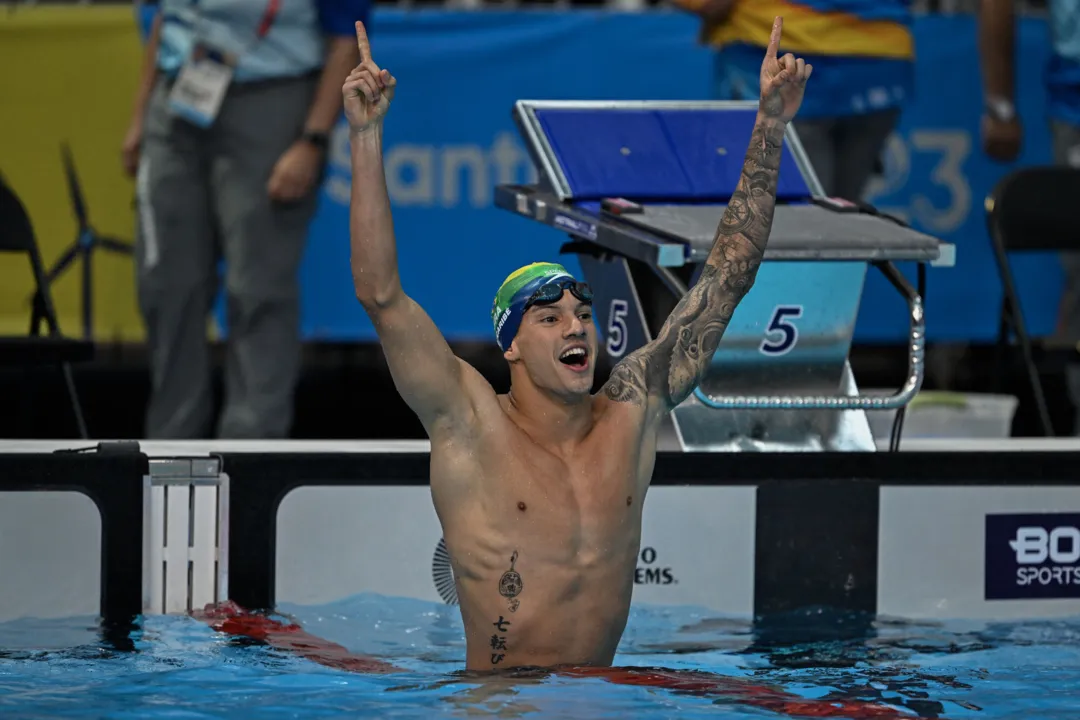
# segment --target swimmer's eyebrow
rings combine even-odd
[[[533,316],[545,312],[560,312],[560,309],[554,305],[534,305],[526,312],[525,317]]]
[[[552,304],[546,305],[532,305],[526,313],[526,315],[541,311],[563,312],[562,308],[556,303]],[[583,308],[592,309],[592,305],[593,304],[579,301],[574,310],[574,312],[578,312]]]

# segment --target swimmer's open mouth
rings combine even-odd
[[[582,371],[588,367],[588,351],[586,347],[582,346],[574,346],[563,351],[559,358],[560,362],[575,370]]]

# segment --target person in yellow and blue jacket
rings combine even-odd
[[[898,123],[902,106],[914,93],[914,46],[910,0],[673,0],[677,5],[702,17],[701,41],[715,50],[714,98],[726,100],[752,99],[758,97],[758,74],[761,54],[768,43],[774,16],[783,16],[785,29],[781,51],[795,53],[815,67],[815,97],[807,98],[794,125],[827,194],[859,201],[878,164],[886,142]]]

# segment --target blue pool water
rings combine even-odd
[[[390,675],[364,675],[332,669],[288,652],[216,632],[201,621],[183,617],[147,617],[131,632],[109,637],[89,618],[41,621],[23,620],[0,624],[0,718],[209,719],[515,717],[655,719],[660,718],[773,718],[786,716],[760,701],[776,691],[812,700],[819,717],[844,701],[858,715],[859,702],[875,704],[865,717],[984,718],[1080,718],[1080,620],[1003,624],[968,623],[918,624],[875,622],[868,629],[860,618],[814,615],[789,618],[773,627],[753,631],[745,622],[723,619],[693,608],[635,608],[616,661],[617,665],[705,671],[719,676],[728,692],[696,695],[669,689],[618,684],[599,678],[538,677],[481,679],[460,674],[465,644],[456,607],[366,595],[323,607],[282,606],[281,611],[313,633],[356,652],[388,658],[405,671]]]

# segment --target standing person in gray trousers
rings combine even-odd
[[[300,361],[298,271],[325,161],[329,133],[342,112],[341,81],[357,63],[354,21],[368,21],[370,0],[161,0],[145,52],[143,72],[122,154],[125,169],[136,178],[138,205],[136,255],[138,300],[146,325],[153,387],[144,430],[147,438],[200,439],[214,434],[207,321],[218,286],[217,262],[224,258],[228,332],[224,409],[215,434],[223,438],[283,438],[289,434]]]

